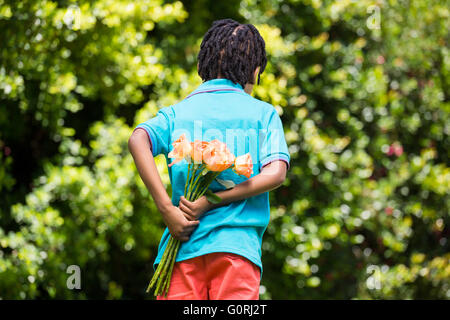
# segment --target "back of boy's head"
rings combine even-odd
[[[267,62],[265,47],[265,43],[258,31],[252,24],[241,24],[231,19],[215,20],[211,28],[207,31],[202,41],[198,58],[198,72],[203,81],[219,78],[225,78],[240,84],[243,88],[246,83],[254,84],[254,73],[257,67],[261,67],[258,74],[258,85],[260,80],[260,74],[262,74],[266,66]]]

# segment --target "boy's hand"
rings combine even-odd
[[[172,205],[164,211],[162,216],[164,221],[168,228],[170,233],[174,238],[179,240],[183,242],[188,241],[190,235],[198,225],[200,222],[197,220],[192,221],[187,219],[184,214],[182,210],[178,207]]]
[[[185,216],[188,220],[194,221],[201,217],[202,214],[212,208],[212,204],[207,200],[205,196],[203,196],[196,200],[192,202],[188,200],[183,196],[180,197],[179,207],[183,212]]]

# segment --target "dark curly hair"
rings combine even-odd
[[[258,66],[260,68],[258,75],[258,85],[260,81],[260,74],[262,74],[266,66],[267,62],[265,47],[265,43],[258,31],[252,24],[241,24],[231,19],[215,20],[211,27],[206,33],[202,41],[198,57],[198,73],[202,80],[206,81],[220,77],[228,79],[244,87],[246,83],[254,84],[254,72]]]

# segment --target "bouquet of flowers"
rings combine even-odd
[[[221,201],[220,197],[211,192],[208,188],[215,179],[228,189],[234,186],[233,182],[229,180],[224,181],[216,178],[221,172],[231,167],[235,173],[245,176],[249,179],[253,171],[253,166],[251,157],[249,153],[236,157],[230,152],[226,144],[216,139],[209,142],[197,140],[193,142],[188,142],[184,133],[173,144],[173,149],[167,156],[175,159],[169,166],[169,167],[184,159],[188,162],[188,171],[184,191],[184,197],[190,201],[194,201],[204,195],[212,203],[217,203]],[[169,240],[160,262],[147,288],[147,292],[156,285],[154,292],[154,296],[163,295],[167,296],[174,264],[180,245],[180,241],[169,235]]]

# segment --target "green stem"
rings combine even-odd
[[[173,265],[178,252],[178,246],[179,242],[178,240],[174,240],[173,246],[172,246],[169,258],[168,259],[167,265],[165,269],[161,278],[161,281],[162,285],[158,291],[158,295],[165,295],[165,291],[169,284],[169,279],[171,275],[171,269],[173,269]]]
[[[208,180],[208,184],[207,182],[206,185],[200,193],[196,195],[198,197],[194,199],[196,199],[200,198],[208,189],[213,180],[221,173],[219,172],[212,174],[211,178]]]
[[[191,194],[193,180],[198,168],[196,164],[193,164],[193,168],[192,177],[191,175],[190,180],[188,184],[189,184],[188,186],[187,195],[185,196],[188,200],[189,196],[190,192]]]
[[[167,270],[169,266],[169,263],[173,255],[175,241],[173,241],[171,242],[171,246],[169,249],[169,253],[167,262],[164,265],[159,278],[155,292],[155,296],[160,295],[160,290],[162,289],[161,285],[166,281],[164,281],[167,275]]]
[[[204,185],[206,181],[206,179],[202,179],[198,184],[191,197],[191,200],[189,201],[194,201],[198,199],[197,194],[198,196],[199,191],[203,189],[204,187]]]
[[[158,279],[167,260],[167,258],[169,254],[169,249],[173,241],[171,236],[168,241],[168,243],[162,257],[160,262],[158,265],[157,269],[150,282],[147,288],[146,292],[148,293],[153,286],[154,286]]]
[[[154,275],[153,276],[147,288],[146,292],[149,292],[150,290],[154,285],[158,279],[164,265],[167,258],[168,252],[168,251],[169,250],[165,250],[161,259],[160,263],[159,263]],[[166,249],[169,247],[167,245]],[[170,239],[169,240],[170,242]]]
[[[174,251],[174,255],[172,260],[170,264],[168,275],[164,288],[163,293],[164,294],[166,298],[169,290],[169,289],[172,276],[173,270],[180,244],[180,240],[176,240]]]
[[[172,248],[174,244],[174,240],[175,239],[171,238],[168,240],[170,241],[166,247],[166,249],[164,253],[168,252],[166,253],[164,261],[159,265],[161,266],[160,271],[155,283],[156,287],[155,290],[155,294],[157,293],[159,284],[160,282],[163,278],[163,272],[167,265],[169,260]]]
[[[170,258],[169,258],[167,263],[169,270],[170,271],[173,260],[173,251],[176,251],[176,247],[178,240],[174,239],[174,244],[172,248],[171,249]],[[169,277],[167,275],[163,280],[162,278],[163,284],[161,290],[161,292],[165,292],[164,291],[167,286],[167,282]]]
[[[197,200],[200,196],[199,196],[202,191],[205,187],[208,188],[211,183],[214,179],[211,179],[211,178],[214,174],[214,172],[210,172],[212,171],[208,172],[199,184],[199,188],[196,191],[192,197],[193,201]]]
[[[184,195],[186,198],[187,187],[190,175],[192,169],[191,169],[193,164],[189,163],[188,166],[188,172],[186,181],[184,191]]]
[[[192,189],[190,193],[189,194],[187,199],[190,201],[192,201],[192,197],[195,193],[197,189],[199,184],[199,180],[202,176],[202,171],[204,170],[204,166],[202,164],[199,169],[199,172],[196,178],[192,187]]]

